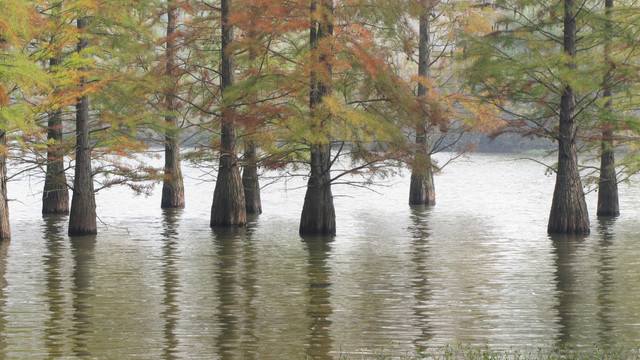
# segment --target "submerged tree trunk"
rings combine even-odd
[[[311,153],[311,170],[307,186],[301,218],[299,231],[301,235],[335,235],[336,231],[336,223],[334,206],[330,180],[330,145],[317,144],[312,146]]]
[[[300,235],[336,235],[336,223],[332,192],[330,171],[331,165],[331,148],[328,134],[326,143],[316,143],[310,144],[311,166],[301,218],[299,231]],[[325,55],[320,54],[316,51],[320,42],[324,39],[333,35],[333,0],[321,0],[319,9],[317,9],[318,1],[312,1],[311,6],[312,19],[311,23],[310,40],[311,46],[320,68],[323,73],[319,74],[314,70],[311,71],[310,109],[312,121],[316,121],[313,117],[320,116],[315,110],[322,101],[324,96],[329,94],[331,90],[331,80],[332,68]],[[319,119],[312,129],[323,133],[328,133],[329,119],[326,114],[327,118]]]
[[[242,175],[242,182],[245,196],[246,210],[247,214],[261,214],[262,212],[259,181],[258,174],[258,169],[256,155],[256,149],[254,144],[249,141],[244,155],[245,163]]]
[[[615,160],[613,135],[613,130],[608,128],[606,123],[605,128],[602,133],[601,144],[601,157],[597,212],[597,216],[616,216],[620,214],[619,205],[619,198],[615,165]],[[605,0],[605,14],[606,18],[605,29],[605,47],[604,52],[605,62],[609,60],[612,25],[610,12],[613,7],[613,0]],[[611,113],[611,99],[612,94],[610,73],[606,75],[603,96],[607,100],[605,104],[605,111],[609,116]]]
[[[246,209],[244,192],[238,162],[236,143],[237,143],[235,113],[232,108],[222,108],[221,143],[219,166],[219,170],[215,188],[211,214],[210,226],[246,226]],[[230,48],[234,35],[233,27],[229,22],[230,11],[232,0],[221,0],[222,39],[221,54],[221,91],[224,97],[227,88],[234,84],[234,57],[233,52]]]
[[[11,236],[10,228],[8,203],[7,192],[7,185],[6,152],[6,133],[1,131],[0,136],[0,241],[9,240]]]
[[[409,197],[409,205],[435,205],[435,189],[433,175],[433,170],[430,145],[428,141],[428,120],[425,116],[417,127],[416,141],[417,149],[413,161]],[[429,33],[429,9],[425,0],[422,0],[422,12],[420,16],[419,62],[418,76],[427,78],[429,76],[430,54],[429,48],[430,44]],[[427,94],[427,88],[421,83],[418,84],[418,97],[425,97]]]
[[[598,193],[597,216],[617,216],[620,214],[619,205],[619,199],[616,173],[615,166],[614,144],[612,139],[613,135],[613,131],[605,130],[602,135],[600,175],[599,182]]]
[[[576,104],[575,93],[571,86],[565,85],[561,99],[560,108],[558,144],[559,148],[558,157],[558,167],[554,192],[548,226],[548,234],[586,234],[590,233],[589,219],[583,190],[579,172],[577,156],[576,135],[577,130],[574,117]],[[564,51],[573,59],[576,55],[576,35],[575,0],[564,0]],[[570,63],[566,66],[571,69],[575,68],[575,64]]]
[[[49,115],[48,126],[48,140],[54,143],[48,147],[48,159],[42,201],[42,214],[69,214],[69,194],[63,159],[64,155],[61,151],[60,146],[62,139],[62,126],[61,111],[57,110]]]
[[[161,204],[161,208],[183,208],[185,204],[183,177],[181,172],[179,134],[178,119],[172,115],[165,117],[168,128],[165,135],[165,157],[164,174]],[[169,3],[167,6],[167,15],[166,60],[166,74],[172,81],[176,81],[176,65],[175,52],[176,48],[174,36],[177,17],[177,7],[173,4]],[[175,90],[176,83],[173,83],[166,93],[166,102],[167,112],[172,114],[176,109],[176,102],[177,100]]]
[[[63,154],[60,150],[60,145],[62,141],[62,126],[61,111],[57,110],[49,115],[48,126],[48,140],[53,142],[48,148],[46,173],[42,201],[42,214],[69,214],[69,194],[64,166]]]
[[[75,174],[73,186],[73,192],[69,222],[69,227],[68,232],[70,236],[77,236],[95,234],[97,233],[95,196],[93,182],[93,178],[91,166],[91,146],[89,136],[89,100],[87,95],[78,98],[76,106],[76,144],[75,151],[76,155],[75,168]],[[82,32],[87,26],[87,18],[82,18],[77,20],[77,27]],[[84,36],[78,43],[78,52],[85,48],[88,44],[87,40]],[[83,79],[83,85],[86,80]]]

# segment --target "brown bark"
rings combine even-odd
[[[613,135],[613,131],[604,131],[602,135],[601,152],[600,179],[599,177],[597,216],[616,216],[620,215],[618,190],[615,166],[615,158],[612,139]]]
[[[237,141],[235,118],[235,111],[230,108],[224,108],[222,112],[221,137],[221,144],[219,164],[219,171],[214,192],[210,223],[210,227],[223,226],[246,226],[246,210],[244,192],[238,162],[236,145]],[[223,97],[228,87],[232,86],[234,82],[234,53],[228,49],[233,42],[234,30],[228,19],[233,0],[221,0],[222,37],[221,56],[221,90]]]
[[[64,166],[63,154],[60,149],[60,145],[62,142],[62,126],[61,111],[57,110],[49,115],[48,124],[48,140],[53,142],[48,148],[46,172],[42,201],[42,214],[69,214],[69,194]]]
[[[6,149],[6,133],[1,131],[0,136],[0,241],[10,240],[11,235],[10,228],[8,203],[7,192],[7,180],[6,157],[5,153]]]
[[[258,171],[255,146],[249,141],[244,155],[245,163],[242,174],[242,181],[245,197],[246,210],[247,214],[261,214],[262,212]]]
[[[168,128],[165,135],[165,157],[164,174],[161,204],[161,208],[183,208],[185,205],[183,176],[181,171],[179,133],[178,120],[175,116],[172,115],[165,117]],[[167,17],[168,17],[166,37],[166,75],[174,82],[167,91],[166,96],[166,109],[168,113],[173,113],[176,109],[176,104],[177,100],[175,90],[175,82],[177,82],[175,53],[176,47],[174,36],[178,11],[177,7],[170,3],[167,6]]]
[[[428,142],[428,130],[429,126],[427,117],[422,117],[422,123],[417,125],[416,143],[417,147],[412,168],[409,196],[409,205],[435,205],[435,188],[434,183],[430,144]],[[430,55],[429,44],[430,40],[429,35],[429,11],[427,3],[423,0],[422,3],[422,14],[420,15],[419,64],[418,75],[425,78],[429,76]],[[421,83],[418,84],[418,97],[425,97],[427,94],[427,88]]]
[[[311,170],[307,186],[301,218],[299,232],[302,235],[321,235],[330,236],[336,234],[336,219],[330,180],[330,145],[314,145],[311,151]]]
[[[89,100],[87,94],[77,99],[76,110],[76,144],[75,151],[76,155],[75,168],[75,172],[68,233],[71,236],[89,235],[97,233],[95,196],[93,182],[93,178],[91,166],[91,148],[89,136]],[[87,18],[81,18],[77,20],[77,27],[82,32],[87,26]],[[79,42],[77,47],[79,52],[88,45],[87,39],[83,36]],[[81,86],[84,86],[85,81],[83,78]]]
[[[331,159],[331,150],[330,143],[310,143],[311,166],[299,229],[300,235],[336,235],[336,223],[330,177]],[[323,73],[319,74],[314,70],[311,71],[310,110],[312,117],[317,116],[315,110],[322,101],[323,97],[329,94],[331,90],[331,65],[325,55],[319,54],[317,50],[320,41],[333,35],[333,0],[320,0],[321,8],[317,9],[318,1],[312,1],[311,6],[312,17],[310,33],[310,43],[313,51]],[[313,126],[314,130],[326,132],[330,118],[326,117]],[[321,16],[315,16],[318,10],[320,11]]]
[[[605,127],[602,133],[601,144],[601,157],[597,212],[597,216],[617,216],[620,214],[619,205],[619,198],[615,165],[615,159],[613,135],[613,131]],[[604,52],[605,62],[609,60],[612,26],[610,17],[610,13],[613,6],[613,0],[605,0],[605,14],[606,18],[605,29],[605,45]],[[611,114],[611,103],[610,99],[612,95],[611,84],[611,74],[606,75],[603,94],[604,99],[609,99],[605,104],[605,111],[608,115]]]
[[[565,85],[561,99],[560,108],[558,143],[559,148],[558,155],[558,167],[554,192],[548,226],[548,234],[586,234],[590,233],[589,219],[579,171],[577,157],[575,111],[575,93],[571,86]],[[576,37],[577,27],[575,15],[575,0],[564,0],[564,51],[573,59],[576,55]],[[570,63],[566,66],[571,69],[575,68],[575,64]]]

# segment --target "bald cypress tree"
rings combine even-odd
[[[166,74],[171,84],[166,91],[165,102],[166,100],[166,109],[169,114],[165,118],[168,128],[165,135],[165,156],[164,175],[162,191],[161,208],[181,208],[185,206],[183,179],[180,160],[180,142],[178,120],[175,114],[177,103],[176,90],[179,76],[177,73],[176,53],[177,49],[176,42],[176,25],[179,15],[179,9],[173,2],[168,1],[166,5],[167,10],[166,47]]]
[[[558,153],[555,185],[547,229],[549,233],[586,234],[590,232],[589,220],[578,160],[578,144],[582,139],[580,129],[592,124],[592,119],[585,116],[585,111],[597,96],[599,86],[597,77],[599,65],[592,62],[593,56],[578,52],[579,44],[588,48],[594,38],[586,34],[578,36],[578,29],[586,30],[586,26],[578,26],[579,21],[583,25],[590,16],[589,7],[584,0],[557,0],[544,5],[533,1],[517,2],[500,2],[495,6],[496,18],[491,31],[483,36],[467,37],[464,43],[467,66],[463,72],[474,93],[482,100],[493,104],[503,112],[505,124],[501,131],[521,133],[528,136],[542,136],[554,138],[558,145]]]
[[[329,140],[330,116],[317,109],[326,96],[330,95],[332,87],[332,70],[326,56],[319,49],[321,43],[328,43],[333,35],[333,0],[312,0],[310,9],[311,13],[310,44],[312,52],[311,56],[314,63],[310,74],[311,86],[309,101],[311,130],[320,134],[325,134],[316,141],[310,143],[310,170],[300,223],[299,232],[303,235],[307,234],[320,235],[334,235],[336,231],[336,222],[331,183],[331,144]]]
[[[409,196],[409,205],[435,205],[436,200],[433,173],[433,168],[431,156],[431,145],[428,141],[429,121],[424,115],[422,122],[417,125],[416,132],[416,143],[417,147],[413,160]],[[430,13],[431,8],[430,3],[425,0],[421,0],[420,4],[422,10],[419,17],[419,34],[418,75],[424,78],[428,78],[431,61],[430,52]],[[418,97],[425,97],[428,91],[423,82],[419,82],[417,93]]]
[[[88,95],[84,94],[77,98],[76,109],[76,131],[75,135],[76,139],[75,152],[75,170],[73,186],[73,193],[70,212],[68,232],[70,236],[76,236],[97,234],[97,221],[95,195],[91,162],[91,155],[90,132],[89,99]],[[82,16],[77,19],[77,27],[81,35],[78,41],[77,50],[80,53],[90,45],[87,38],[83,33],[88,29],[88,17]],[[85,86],[87,79],[83,77],[80,81],[79,87]],[[81,71],[86,70],[81,68]]]
[[[220,88],[222,95],[221,141],[220,145],[219,168],[211,211],[210,227],[242,226],[246,226],[246,209],[244,192],[239,167],[237,147],[237,136],[236,113],[231,104],[226,104],[225,94],[234,83],[234,51],[231,46],[234,41],[234,27],[229,20],[232,9],[232,0],[221,0],[221,17],[222,39],[220,52],[221,68],[220,74],[221,82]]]
[[[69,214],[69,193],[64,162],[64,149],[62,109],[58,108],[50,111],[48,115],[47,132],[47,142],[48,140],[47,155],[46,174],[42,198],[42,214]],[[53,54],[49,61],[49,65],[50,71],[55,72],[57,67],[61,64],[61,54],[63,45],[56,39],[62,34],[50,34],[50,39],[49,44],[53,50]],[[53,6],[51,11],[50,20],[53,23],[60,26],[64,26],[61,20],[61,2]]]
[[[601,134],[600,155],[600,173],[598,185],[598,193],[597,216],[616,216],[620,214],[617,178],[615,164],[615,149],[613,124],[605,123]],[[614,0],[605,0],[604,51],[604,59],[605,63],[610,63],[611,43],[612,33],[613,29],[611,12],[614,4]],[[612,74],[613,68],[605,76],[604,81],[603,92],[605,116],[612,116]]]

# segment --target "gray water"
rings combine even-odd
[[[541,165],[512,156],[475,154],[449,165],[436,179],[438,206],[431,208],[414,208],[407,206],[408,176],[396,177],[374,191],[359,188],[335,187],[338,235],[332,239],[298,237],[297,229],[304,194],[303,177],[278,182],[263,189],[263,214],[252,219],[245,231],[212,231],[208,226],[214,184],[196,179],[200,171],[186,167],[187,208],[180,211],[161,211],[159,188],[152,197],[134,196],[126,189],[112,189],[99,193],[97,200],[101,223],[97,237],[67,238],[67,217],[40,216],[40,180],[33,178],[9,184],[13,240],[0,245],[0,358],[39,358],[85,356],[90,358],[299,359],[304,353],[316,358],[335,358],[348,353],[363,354],[392,346],[399,353],[411,353],[417,349],[459,343],[498,349],[551,348],[559,344],[637,346],[640,330],[640,186],[634,183],[621,185],[621,216],[615,219],[595,218],[596,194],[588,194],[592,235],[550,237],[545,232],[554,179],[545,175]]]

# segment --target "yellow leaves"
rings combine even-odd
[[[482,16],[480,16],[476,13],[471,13],[463,29],[463,32],[468,35],[484,35],[488,34],[493,31],[491,23],[489,18]]]
[[[456,94],[454,98],[455,102],[461,106],[463,110],[458,112],[457,116],[464,122],[466,126],[476,131],[490,133],[498,130],[506,124],[505,120],[499,116],[499,110],[495,107],[464,95],[460,94]]]
[[[467,4],[461,4],[459,9],[462,21],[462,29],[465,34],[470,35],[482,36],[491,33],[493,30],[493,22],[496,17],[494,9],[490,6],[482,6],[472,3]]]
[[[94,13],[100,10],[101,2],[102,1],[94,0],[76,0],[74,6],[75,4],[76,9],[85,12],[90,13]]]
[[[0,47],[21,47],[27,43],[39,30],[41,23],[41,18],[37,12],[35,7],[23,0],[0,0],[0,8],[4,14],[0,18]]]

